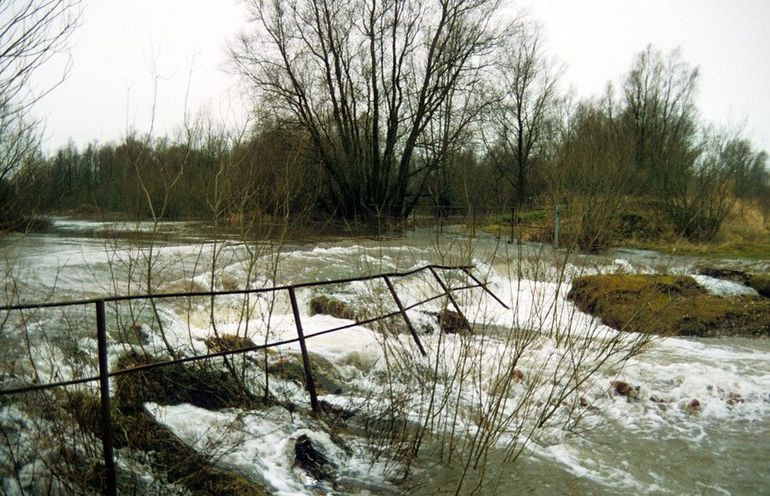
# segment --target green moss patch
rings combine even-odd
[[[654,334],[710,337],[717,336],[770,336],[770,300],[757,297],[723,297],[711,295],[689,276],[657,275],[596,275],[574,278],[568,297],[580,310],[600,318],[604,324],[619,330]]]
[[[209,349],[214,353],[226,352],[244,348],[254,347],[255,343],[248,337],[229,334],[221,334],[218,336],[211,336],[205,339],[204,342]]]

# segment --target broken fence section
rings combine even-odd
[[[117,494],[110,411],[109,378],[162,367],[256,351],[298,342],[302,356],[306,387],[309,394],[313,412],[318,412],[319,408],[306,342],[310,338],[372,323],[401,315],[418,349],[423,356],[427,354],[412,323],[407,315],[407,311],[445,296],[458,314],[465,319],[461,309],[452,293],[457,291],[480,288],[505,308],[510,308],[472,273],[474,266],[451,266],[430,264],[410,271],[386,273],[341,279],[309,282],[255,289],[242,290],[183,292],[117,296],[71,301],[1,306],[0,312],[7,312],[60,307],[94,305],[96,319],[99,375],[64,381],[29,385],[0,390],[0,396],[19,394],[91,382],[99,382],[100,392],[102,436],[105,477],[105,494]],[[107,356],[107,329],[104,303],[137,300],[158,300],[184,297],[240,295],[281,292],[288,292],[298,338],[284,340],[212,353],[183,357],[113,371],[109,371]],[[305,335],[296,296],[296,289],[374,280],[382,278],[399,310]],[[426,272],[430,272],[442,290],[440,294],[425,299],[405,307],[391,280]],[[440,275],[439,271],[458,271],[463,273],[474,283],[452,288]]]

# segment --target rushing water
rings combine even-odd
[[[147,404],[148,410],[186,442],[200,450],[218,450],[223,464],[236,467],[281,494],[412,492],[416,494],[453,493],[463,477],[463,493],[477,487],[480,494],[767,494],[770,486],[770,342],[765,339],[726,338],[720,339],[666,338],[622,364],[612,360],[597,370],[574,397],[581,400],[582,422],[566,430],[561,423],[534,437],[514,464],[507,457],[505,432],[485,453],[486,478],[477,470],[465,471],[463,454],[441,462],[432,455],[446,448],[446,438],[434,431],[424,439],[425,457],[414,462],[411,479],[396,481],[387,459],[373,461],[362,454],[370,449],[362,438],[350,437],[344,448],[329,436],[317,420],[301,414],[289,415],[279,407],[257,412],[211,411],[185,404],[173,406]],[[0,239],[0,251],[6,260],[5,301],[21,302],[65,300],[131,292],[252,288],[412,269],[428,263],[474,263],[496,293],[515,308],[510,312],[486,296],[465,296],[460,303],[475,326],[484,322],[502,330],[539,322],[543,329],[568,325],[572,336],[590,335],[590,348],[614,333],[576,311],[565,299],[571,275],[579,273],[626,271],[692,273],[698,260],[660,257],[649,252],[621,251],[599,256],[569,256],[540,245],[510,245],[487,236],[469,240],[460,230],[439,233],[425,229],[386,239],[335,239],[312,244],[303,242],[244,244],[234,240],[215,242],[197,235],[201,226],[192,223],[164,224],[161,242],[151,243],[152,235],[116,240],[105,234],[128,229],[153,234],[152,225],[112,225],[61,219],[51,233]],[[59,379],[88,373],[95,347],[91,311],[82,309],[63,318],[45,314],[28,317],[24,336],[13,334],[10,319],[0,335],[4,387],[30,372],[30,363],[42,379]],[[336,366],[351,395],[327,393],[321,399],[347,408],[359,397],[383,395],[376,381],[384,373],[382,340],[374,328],[359,327],[309,340],[309,348]],[[195,352],[207,352],[202,340],[211,333],[210,305],[200,301],[160,304],[157,313],[171,339]],[[313,479],[293,465],[293,438],[306,433],[338,466],[338,482],[333,489]],[[501,357],[503,331],[488,338],[493,347],[478,363],[478,392],[459,395],[458,408],[469,413],[451,425],[470,436],[476,431],[471,419],[474,403],[488,400],[495,375],[490,357]],[[530,371],[538,369],[558,382],[562,344],[543,339],[520,363],[525,372],[523,383],[510,389],[512,397],[526,389]],[[295,331],[287,299],[258,297],[253,304],[270,315],[271,337],[291,337]],[[382,305],[382,310],[393,311],[392,303],[382,304],[382,288],[355,283],[327,288],[326,292],[360,307]],[[241,298],[219,297],[214,304],[219,332],[244,332]],[[431,365],[430,355],[445,348],[448,357],[462,348],[459,335],[442,338],[435,333],[422,335],[430,356],[426,365],[410,355],[416,370]],[[339,318],[306,315],[307,302],[318,290],[298,291],[306,334],[340,324]],[[398,280],[397,288],[406,305],[437,289],[422,277]],[[22,467],[17,484],[4,472],[3,491],[12,493],[33,487],[34,470]],[[610,382],[619,379],[640,388],[635,401],[610,393]],[[115,317],[145,322],[153,318],[147,307],[115,310]],[[423,310],[409,312],[419,328],[425,328],[441,304],[436,301]],[[5,432],[25,415],[11,404],[0,403]],[[719,294],[742,292],[739,287],[702,277],[699,281]],[[305,402],[303,388],[275,381],[290,399]],[[122,348],[114,341],[110,353],[113,364]],[[701,406],[696,412],[686,407],[696,398]],[[163,348],[156,335],[149,346]],[[257,335],[265,322],[252,324]],[[533,392],[533,403],[543,404]],[[148,266],[154,277],[147,281]]]

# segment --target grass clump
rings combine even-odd
[[[126,408],[119,401],[111,413],[114,448],[119,449],[141,450],[149,454],[153,470],[158,474],[162,474],[167,482],[184,485],[192,494],[221,495],[265,495],[269,493],[262,485],[249,479],[244,475],[234,470],[218,467],[206,454],[195,451],[143,409]],[[96,395],[78,392],[70,395],[63,407],[71,412],[82,431],[90,433],[101,439],[103,435],[99,399]],[[95,470],[88,485],[93,489],[104,490],[103,474]],[[130,482],[130,478],[118,477],[119,487],[121,481]],[[128,488],[118,488],[121,492]]]
[[[341,319],[356,320],[356,312],[347,304],[339,300],[322,295],[311,298],[309,313],[311,315],[322,314],[329,315]]]
[[[221,334],[217,336],[210,336],[204,340],[205,345],[214,353],[218,353],[256,346],[254,342],[249,338],[245,336],[240,336],[229,334]]]
[[[111,414],[114,448],[119,449],[139,450],[148,454],[153,470],[169,483],[182,485],[193,494],[265,495],[269,493],[263,486],[235,470],[218,466],[208,454],[194,450],[145,410],[144,402],[153,402],[166,405],[186,403],[209,409],[232,407],[253,408],[259,403],[254,396],[239,385],[232,375],[222,370],[216,370],[208,364],[172,365],[117,376]],[[65,397],[64,408],[69,411],[81,430],[102,438],[103,432],[99,398],[92,393],[76,392]],[[118,359],[117,369],[125,369],[159,362],[158,357],[129,351]],[[103,481],[95,481],[91,486],[103,484]]]
[[[145,402],[153,402],[166,405],[188,403],[207,409],[218,409],[232,407],[248,408],[256,406],[258,400],[237,381],[231,373],[213,368],[208,363],[184,365],[180,364],[139,371],[119,376],[116,381],[115,396],[122,409],[140,409]],[[153,356],[132,351],[121,356],[116,367],[120,370],[155,363],[161,360]]]
[[[327,359],[314,353],[310,353],[309,358],[311,366],[311,371],[316,388],[319,393],[332,393],[337,394],[341,392],[344,381],[333,363]],[[270,363],[268,367],[268,373],[276,376],[304,387],[305,385],[305,373],[301,355],[295,354],[290,354],[283,357]]]
[[[624,275],[614,274],[578,277],[574,279],[568,297],[580,310],[600,318],[606,325],[620,330],[669,336],[673,335],[706,337],[723,336],[770,336],[770,300],[756,297],[723,297],[710,294],[691,277],[670,275]]]

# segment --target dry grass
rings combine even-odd
[[[668,254],[692,255],[702,257],[743,258],[757,260],[770,259],[770,218],[757,203],[737,200],[730,214],[724,223],[717,239],[707,242],[692,242],[681,236],[676,235],[671,225],[649,199],[628,197],[624,201],[625,208],[613,225],[604,227],[615,230],[605,237],[612,245],[657,251]],[[554,235],[553,211],[536,210],[517,213],[517,224],[514,228],[515,238],[524,241],[552,243]],[[563,208],[561,213],[560,245],[565,246],[580,246],[581,223],[577,209]],[[509,238],[511,233],[510,214],[489,216],[482,224],[482,230],[499,237]]]
[[[136,372],[120,376],[116,379],[115,397],[121,409],[126,411],[142,409],[145,402],[156,402],[162,404],[170,404],[189,403],[206,409],[218,409],[232,407],[246,408],[259,406],[259,401],[239,384],[231,374],[222,370],[218,370],[204,363],[192,365],[174,365]],[[118,362],[118,370],[158,362],[157,358],[148,355],[131,352],[122,356]]]
[[[738,200],[722,226],[719,236],[715,240],[708,242],[692,242],[680,236],[676,236],[670,228],[662,229],[660,236],[651,238],[624,238],[617,244],[627,247],[653,250],[669,254],[687,255],[710,258],[743,258],[755,260],[763,260],[770,259],[770,217],[766,216],[758,205]]]

